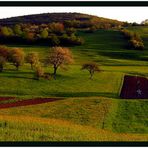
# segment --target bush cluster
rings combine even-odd
[[[1,43],[8,43],[33,44],[40,44],[53,46],[60,45],[79,45],[83,44],[84,41],[75,34],[76,32],[77,31],[73,28],[65,28],[63,24],[61,23],[52,23],[48,24],[37,25],[25,24],[17,24],[14,26],[1,26],[0,29],[0,39]]]
[[[123,30],[122,31],[122,32],[124,36],[128,41],[128,48],[133,49],[139,50],[143,50],[144,48],[144,44],[140,36],[138,36],[140,35],[134,32],[130,31],[129,31],[125,29]]]

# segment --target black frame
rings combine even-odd
[[[61,7],[73,6],[76,7],[99,7],[103,6],[108,7],[148,7],[148,1],[0,1],[0,7],[9,6],[7,7],[12,7],[16,6],[21,7],[35,7],[39,6],[44,7],[54,7],[52,6]],[[123,146],[121,147],[132,146],[136,147],[141,146],[148,146],[148,142],[115,142],[111,141],[97,142],[87,142],[89,141],[83,142],[43,142],[13,142],[9,141],[11,142],[0,142],[0,146],[30,146],[41,147],[46,146],[44,147],[53,146],[66,146],[64,147],[71,146],[75,146],[73,147],[80,146],[84,147],[95,146],[112,146],[116,147]]]
[[[0,1],[0,7],[3,6],[11,6],[9,7],[18,6],[35,6],[33,7],[42,6],[47,7],[52,6],[56,6],[60,7],[65,6],[75,6],[77,7],[82,6],[86,7],[87,6],[92,6],[90,7],[97,6],[109,6],[107,7],[115,6],[119,7],[120,6],[124,6],[128,7],[131,6],[135,6],[137,7],[146,6],[144,7],[148,6],[148,1]]]

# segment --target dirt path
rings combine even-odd
[[[35,99],[31,99],[25,100],[14,102],[7,103],[3,104],[0,104],[0,109],[8,108],[22,106],[32,105],[45,103],[50,102],[58,101],[59,100],[64,100],[60,98],[37,98]],[[7,98],[2,97],[1,99],[0,97],[0,101],[5,100],[6,100],[15,99],[10,97],[10,98],[5,97]]]

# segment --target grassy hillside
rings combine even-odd
[[[34,72],[30,69],[30,65],[26,64],[17,72],[11,64],[7,64],[6,69],[7,70],[0,74],[0,80],[3,84],[3,86],[0,86],[0,94],[4,96],[15,96],[24,98],[57,96],[58,97],[76,97],[99,96],[117,98],[120,90],[120,87],[122,83],[122,79],[125,73],[128,74],[141,75],[148,76],[147,64],[148,66],[147,57],[148,54],[147,45],[144,51],[128,50],[124,48],[125,42],[123,37],[120,32],[116,31],[110,31],[100,30],[93,34],[89,34],[81,32],[79,34],[85,38],[85,44],[81,46],[71,47],[74,57],[75,61],[73,65],[69,66],[69,71],[65,71],[61,69],[58,70],[58,76],[56,81],[52,79],[48,81],[43,79],[39,81],[33,79],[34,77]],[[83,63],[87,61],[92,61],[96,62],[101,65],[100,67],[102,72],[95,74],[93,81],[89,80],[89,76],[87,71],[80,70],[82,62]],[[49,50],[49,47],[23,46],[22,47],[25,52],[34,51],[39,52],[41,58],[44,58],[47,54]],[[45,67],[45,71],[51,73],[54,71],[51,68]]]
[[[38,117],[43,119],[57,119],[69,121],[73,123],[81,125],[90,126],[97,129],[104,129],[115,132],[116,133],[143,133],[148,134],[147,123],[148,116],[146,111],[148,106],[148,101],[146,100],[122,100],[110,98],[98,97],[83,97],[81,98],[70,98],[63,100],[55,102],[32,106],[15,108],[5,109],[1,110],[0,115],[4,115],[3,116],[7,115],[16,116],[17,114],[17,117],[23,116]]]
[[[49,141],[54,140],[62,141],[69,140],[75,141],[84,140],[96,140],[101,141],[108,140],[135,140],[148,140],[148,116],[147,112],[148,104],[148,100],[120,100],[119,95],[124,74],[145,76],[148,77],[148,45],[146,42],[147,38],[143,36],[142,28],[133,28],[132,29],[140,32],[144,40],[145,46],[144,51],[128,50],[125,47],[126,41],[119,31],[109,30],[99,30],[92,34],[81,31],[77,33],[85,39],[84,45],[80,46],[70,47],[74,56],[75,62],[69,66],[68,72],[61,69],[58,70],[57,80],[46,80],[42,79],[39,81],[35,80],[33,71],[30,69],[30,65],[26,64],[17,72],[12,65],[7,64],[4,72],[0,73],[0,81],[3,85],[0,86],[0,96],[13,96],[18,97],[14,101],[31,98],[40,97],[64,97],[65,99],[60,101],[33,106],[4,109],[0,111],[0,117],[2,133],[1,140],[12,139],[16,140],[22,138],[22,133],[25,135],[23,140],[45,140]],[[81,64],[88,61],[93,61],[99,64],[102,71],[100,73],[96,73],[93,80],[89,79],[88,72],[80,70]],[[30,51],[38,51],[42,60],[47,54],[50,47],[36,46],[27,46],[23,45],[21,46],[27,54]],[[45,67],[46,72],[52,73],[52,68]],[[18,46],[9,46],[13,48]],[[34,134],[36,130],[38,134]],[[0,103],[7,103],[3,101]]]
[[[17,116],[12,117],[10,116],[0,116],[0,123],[1,127],[0,131],[1,135],[0,137],[0,141],[137,141],[135,140],[143,141],[147,141],[148,138],[147,135],[143,135],[139,134],[136,135],[132,134],[119,134],[113,133],[109,131],[103,130],[98,130],[88,126],[83,126],[71,123],[66,121],[54,119],[43,119],[39,118],[27,117],[22,116],[18,118]]]

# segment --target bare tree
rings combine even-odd
[[[55,80],[56,78],[57,69],[62,66],[67,65],[73,62],[73,58],[71,53],[69,49],[68,48],[60,47],[52,47],[49,55],[46,60],[46,63],[52,65],[54,70],[53,75]]]
[[[100,72],[101,71],[96,63],[85,63],[84,65],[83,63],[81,70],[88,70],[90,74],[90,79],[92,79],[95,72]]]

